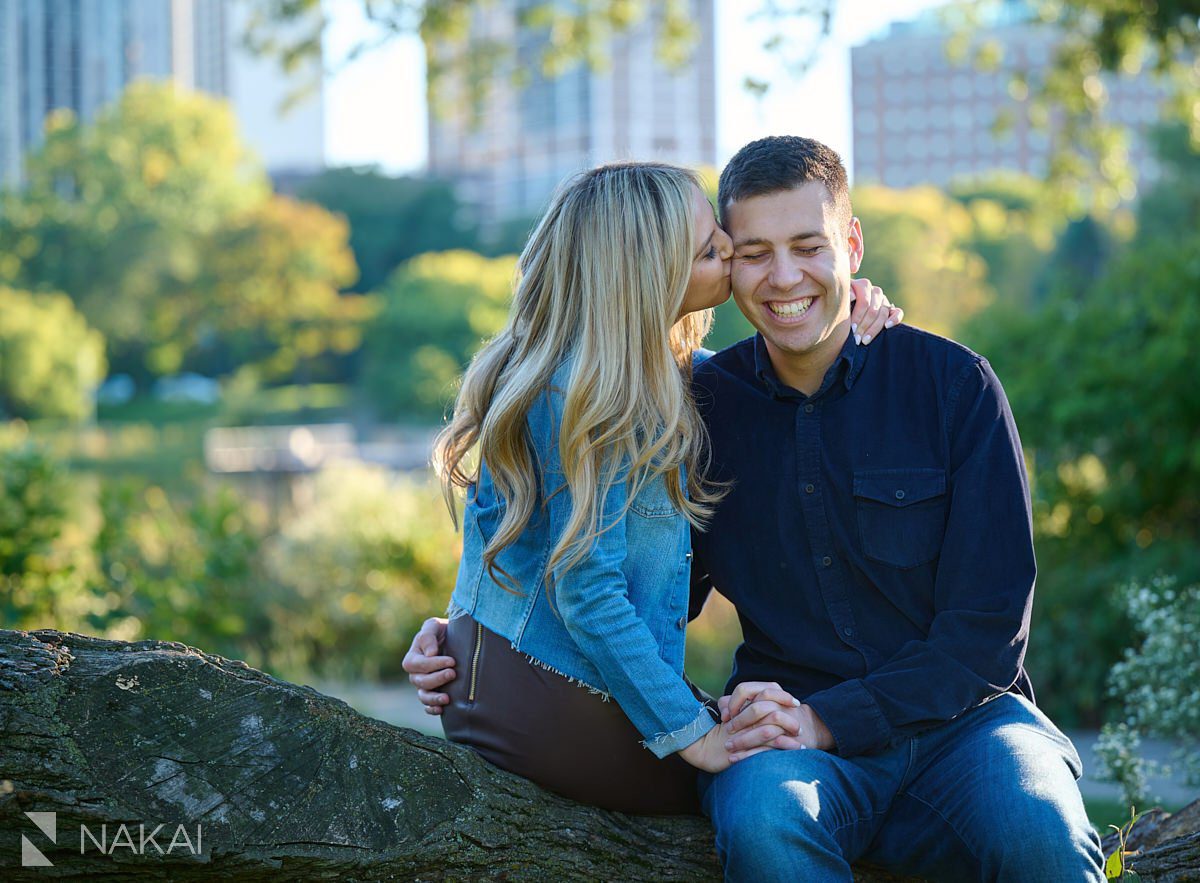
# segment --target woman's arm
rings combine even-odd
[[[591,539],[584,557],[571,568],[554,567],[547,592],[571,639],[600,675],[609,692],[645,739],[645,746],[661,758],[693,744],[716,726],[704,705],[695,696],[680,674],[662,658],[660,646],[649,626],[630,602],[624,566],[627,556],[626,525],[628,497],[627,476],[622,471],[615,474],[601,501],[598,534]],[[573,500],[568,488],[549,494],[547,505],[551,534],[560,537],[571,514]],[[557,444],[551,444],[546,466],[547,481],[552,488],[563,482]]]

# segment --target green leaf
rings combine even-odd
[[[1105,864],[1105,873],[1106,879],[1114,880],[1118,880],[1122,878],[1124,871],[1123,850],[1119,845],[1108,858]]]

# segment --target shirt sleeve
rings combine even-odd
[[[987,362],[981,359],[961,371],[948,397],[945,428],[949,457],[946,531],[934,581],[934,618],[925,639],[907,642],[893,657],[864,677],[849,680],[810,696],[807,701],[829,727],[841,756],[852,756],[881,749],[894,740],[951,719],[1012,688],[1018,679],[1026,648],[1036,571],[1033,544],[1029,489],[1018,432],[1001,385]]]
[[[681,674],[663,659],[658,642],[629,599],[623,566],[627,552],[625,523],[627,499],[626,475],[619,473],[604,497],[600,534],[593,540],[583,560],[565,572],[557,567],[553,573],[553,603],[572,639],[600,673],[610,693],[644,738],[644,745],[660,758],[686,747],[706,734],[715,724],[705,705],[694,695]],[[561,536],[571,509],[571,496],[565,487],[547,496],[553,536]],[[557,443],[549,451],[547,476],[562,475]]]

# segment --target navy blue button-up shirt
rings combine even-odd
[[[870,752],[956,716],[1005,691],[1033,694],[1023,667],[1035,573],[1028,486],[1019,438],[1002,388],[986,360],[960,345],[912,327],[901,326],[881,334],[869,348],[848,340],[817,392],[809,397],[779,381],[760,335],[735,344],[695,368],[695,395],[712,437],[710,479],[730,485],[707,531],[694,534],[692,617],[714,587],[735,604],[744,632],[728,691],[743,681],[775,681],[814,708],[829,728],[843,757]]]

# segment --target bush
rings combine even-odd
[[[64,294],[40,294],[0,287],[0,418],[22,418],[51,417],[81,420],[92,414],[92,394],[105,375],[104,341],[99,332],[91,328]]]
[[[1144,584],[1134,584],[1122,592],[1121,597],[1139,644],[1125,651],[1124,658],[1113,667],[1109,680],[1110,695],[1116,700],[1119,719],[1106,724],[1096,750],[1101,766],[1101,778],[1120,784],[1127,805],[1144,805],[1148,797],[1145,777],[1158,771],[1157,763],[1136,756],[1141,738],[1154,737],[1172,741],[1180,746],[1176,755],[1190,785],[1200,785],[1200,756],[1193,748],[1200,743],[1200,656],[1194,643],[1200,630],[1200,584],[1178,589],[1176,579],[1158,577]]]
[[[180,641],[209,651],[245,660],[256,666],[269,665],[273,626],[267,617],[266,600],[268,593],[260,564],[266,517],[229,488],[220,488],[193,501],[172,500],[160,486],[124,480],[102,484],[99,496],[101,523],[94,545],[99,577],[94,585],[100,608],[88,617],[89,631],[126,640],[149,638]]]
[[[0,448],[0,628],[35,628],[51,622],[74,626],[89,607],[88,579],[92,570],[85,529],[77,523],[77,500],[65,470],[41,448],[24,441]]]
[[[461,547],[437,487],[432,481],[395,476],[378,467],[344,464],[326,470],[315,476],[307,505],[284,523],[269,543],[265,560],[273,588],[270,616],[279,637],[271,650],[277,666],[288,672],[315,671],[330,677],[403,678],[400,663],[416,629],[427,616],[443,614],[456,574]]]

